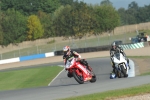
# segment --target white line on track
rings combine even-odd
[[[49,87],[53,81],[65,70],[65,68],[60,72],[59,73],[48,85]],[[57,66],[64,67],[63,65],[59,65]]]

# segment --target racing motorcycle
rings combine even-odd
[[[127,61],[123,55],[122,56],[122,52],[121,54],[119,51],[115,53],[113,57],[113,61],[115,65],[116,69],[115,67],[115,73],[118,78],[127,77],[128,77],[128,72],[129,68],[127,62]]]
[[[76,58],[72,58],[71,60],[67,60],[65,67],[66,70],[68,71],[70,78],[73,77],[74,77],[74,78],[79,84],[83,84],[84,82],[89,81],[92,83],[96,82],[96,76],[93,71],[91,67],[88,69],[87,69],[85,65],[82,64],[78,61],[76,61]]]

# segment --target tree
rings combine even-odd
[[[67,36],[71,35],[72,31],[70,30],[72,29],[71,26],[72,21],[70,13],[71,9],[72,9],[70,5],[65,5],[67,6],[60,6],[54,13],[52,18],[53,20],[53,31],[56,35],[57,36]]]
[[[74,1],[75,0],[60,0],[58,1],[62,4],[61,5],[65,6],[66,5],[72,5]]]
[[[112,2],[111,2],[108,0],[105,0],[101,1],[102,2],[99,4],[104,5],[112,6]]]
[[[77,2],[77,1],[73,4],[72,8],[73,6],[72,14],[71,14],[74,21],[73,26],[72,24],[73,28],[72,26],[73,32],[75,34],[72,34],[79,38],[81,38],[89,31],[89,27],[92,25],[89,24],[91,16],[90,15],[89,9],[87,5],[85,4],[87,3],[81,2]]]
[[[137,3],[134,1],[132,2],[128,5],[128,9],[134,9],[138,10],[138,8],[139,8]]]
[[[89,8],[86,4],[82,2],[77,2],[77,1],[75,2],[71,5],[62,6],[58,9],[55,12],[53,18],[55,33],[60,36],[75,36],[79,38],[82,38],[88,31],[89,33],[91,26],[92,28],[92,22],[91,24],[92,17],[90,16],[92,16]]]
[[[111,6],[104,5],[102,6],[95,6],[94,11],[95,11],[96,25],[98,27],[95,27],[95,31],[100,32],[100,33],[103,32],[111,31],[116,27],[120,25],[120,18],[117,11]]]
[[[35,14],[40,10],[47,13],[51,13],[55,11],[60,5],[60,4],[59,0],[1,0],[2,4],[1,4],[2,6],[1,7],[3,11],[7,11],[6,10],[11,8],[12,10],[12,8],[20,12],[25,15],[30,15]]]
[[[52,19],[51,15],[41,11],[40,12],[39,10],[37,15],[40,20],[41,23],[43,27],[44,31],[43,37],[46,38],[51,37],[49,36],[53,36],[52,29]]]
[[[125,8],[119,8],[118,11],[118,15],[119,13],[121,25],[126,25],[127,23],[127,16]]]
[[[28,32],[27,30],[28,37],[26,37],[30,40],[34,40],[42,37],[44,32],[43,28],[38,17],[36,15],[33,15],[29,16],[29,17],[27,21]]]
[[[1,26],[2,26],[3,35],[4,39],[2,43],[2,45],[6,45],[6,46],[11,43],[15,44],[18,43],[19,43],[25,40],[26,39],[26,35],[25,33],[27,28],[26,27],[26,17],[19,12],[14,10],[15,9],[8,9],[4,14],[2,18]]]

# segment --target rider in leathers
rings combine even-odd
[[[78,59],[76,60],[79,61],[79,62],[87,67],[88,70],[89,68],[89,66],[86,60],[85,59],[81,59],[81,55],[79,54],[75,51],[71,51],[70,47],[69,46],[65,46],[63,49],[64,55],[63,56],[64,64],[66,65],[67,60],[69,60],[73,58],[73,57]],[[67,76],[71,78],[72,76],[73,75],[68,72]]]
[[[121,47],[119,47],[114,41],[111,46],[110,53],[111,62],[112,62],[113,73],[117,73],[115,71],[115,65],[112,58],[113,58],[114,54],[114,53],[118,52],[122,53],[122,54],[125,58],[127,61],[129,69],[130,69],[129,62],[129,60],[126,56],[126,55]]]

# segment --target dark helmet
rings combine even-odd
[[[117,46],[116,42],[113,42],[111,45],[113,49],[116,49]]]

